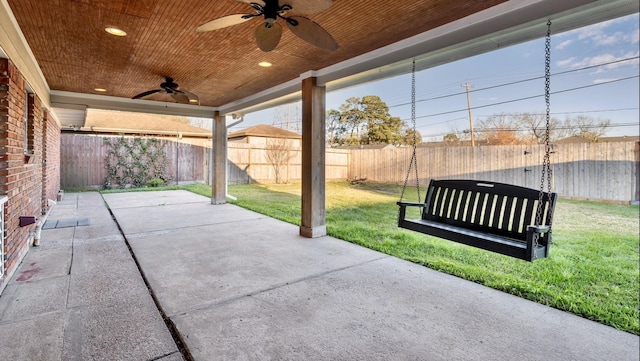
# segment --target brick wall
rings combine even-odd
[[[54,173],[58,171],[59,155],[59,129],[53,118],[43,110],[41,100],[36,96],[28,93],[27,84],[18,70],[9,59],[0,59],[0,194],[9,196],[5,208],[5,253],[7,257],[5,264],[5,279],[0,280],[0,286],[6,283],[6,278],[10,277],[29,247],[36,224],[19,227],[19,216],[31,216],[40,217],[47,208],[45,195],[54,194],[59,186],[59,176]],[[51,169],[43,160],[45,155],[52,159]],[[47,187],[43,187],[43,181],[47,181]]]
[[[61,138],[60,127],[49,111],[45,110],[43,115],[44,121],[43,137],[42,142],[43,150],[42,175],[42,181],[43,185],[42,190],[42,207],[47,209],[48,205],[47,199],[57,200],[57,194],[60,189],[60,136]]]

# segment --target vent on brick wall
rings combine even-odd
[[[36,221],[36,217],[34,216],[20,216],[19,219],[19,226],[22,227],[32,224],[34,224]]]

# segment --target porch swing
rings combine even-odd
[[[398,227],[410,230],[531,262],[538,259],[548,257],[552,238],[552,221],[557,194],[551,192],[550,137],[550,48],[551,24],[549,20],[545,40],[545,92],[546,114],[545,152],[543,160],[541,180],[539,190],[508,184],[486,181],[461,179],[451,180],[430,180],[424,203],[403,201],[412,167],[414,168],[418,199],[421,199],[416,155],[415,78],[415,60],[413,61],[412,76],[411,114],[414,133],[413,151],[400,199],[397,203],[399,207]],[[419,207],[421,211],[421,219],[406,219],[407,207]],[[546,175],[548,193],[544,188]]]

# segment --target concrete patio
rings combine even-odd
[[[39,247],[31,249],[0,298],[0,354],[2,360],[251,360],[639,360],[639,337],[634,335],[330,237],[311,239],[298,236],[298,227],[229,204],[213,206],[207,198],[184,191],[158,191],[100,195],[94,192],[68,194],[52,211]]]

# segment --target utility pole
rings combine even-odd
[[[275,108],[274,115],[272,122],[272,126],[277,127],[282,127],[282,121],[280,111],[281,113],[281,109],[278,107],[279,108]]]
[[[466,82],[465,83],[465,84],[460,85],[465,88],[467,97],[468,109],[469,119],[470,125],[471,143],[472,147],[475,147],[475,137],[473,125],[472,111],[470,99],[470,95],[469,90],[474,87]]]
[[[290,104],[288,104],[287,107],[286,124],[286,130],[290,130]]]

